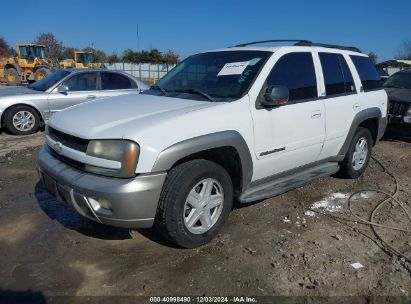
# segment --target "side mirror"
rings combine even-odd
[[[282,106],[288,103],[289,97],[289,90],[287,87],[280,85],[276,85],[272,86],[269,86],[266,91],[264,95],[264,100],[261,101],[261,105],[269,107]]]
[[[60,85],[57,89],[58,92],[64,94],[66,94],[69,90],[69,88],[65,85]]]

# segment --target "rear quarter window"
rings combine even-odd
[[[369,91],[381,88],[382,86],[380,75],[378,73],[375,66],[372,63],[368,57],[361,56],[349,55],[359,75],[364,91]]]

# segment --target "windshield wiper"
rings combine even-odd
[[[215,102],[215,99],[211,97],[211,96],[206,93],[194,88],[185,89],[181,88],[177,88],[179,89],[175,89],[174,92],[178,92],[194,94],[200,95],[209,100],[210,101]]]
[[[167,90],[157,85],[153,85],[152,87],[151,85],[151,89],[153,89],[159,91],[165,96],[167,95]]]

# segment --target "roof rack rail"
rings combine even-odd
[[[347,50],[361,53],[361,51],[359,48],[355,47],[348,46],[344,46],[329,44],[318,43],[314,43],[310,41],[299,41],[294,44],[296,46],[316,46],[330,48],[338,49],[343,50]]]
[[[274,42],[289,42],[304,43],[308,43],[306,44],[312,43],[312,42],[308,40],[296,39],[282,39],[278,40],[272,40],[256,41],[247,43],[239,44],[232,47],[242,47],[250,45],[267,43]]]
[[[281,39],[277,40],[269,40],[257,41],[246,43],[239,44],[232,47],[244,47],[250,45],[267,43],[274,42],[295,42],[293,46],[316,46],[330,48],[338,49],[343,50],[347,50],[361,53],[362,52],[359,48],[348,46],[344,46],[329,44],[317,43],[313,43],[313,42],[309,40],[299,39]]]

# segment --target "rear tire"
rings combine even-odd
[[[5,71],[5,78],[7,82],[8,85],[13,85],[13,86],[21,84],[21,80],[20,76],[17,71],[17,70],[13,68],[10,68]]]
[[[28,106],[23,105],[19,105],[11,108],[5,114],[5,127],[10,134],[19,135],[26,135],[35,133],[39,129],[40,121],[40,117],[36,110]]]
[[[177,245],[184,248],[192,248],[200,246],[210,241],[217,235],[231,212],[233,200],[233,188],[231,178],[224,168],[213,162],[205,160],[193,160],[179,165],[171,169],[165,181],[160,197],[155,222],[155,226],[159,233],[168,240]]]
[[[351,142],[347,153],[344,159],[340,164],[340,170],[338,174],[342,177],[351,179],[355,179],[362,175],[366,169],[368,165],[371,155],[372,151],[373,141],[371,133],[367,128],[359,127],[356,132]]]

